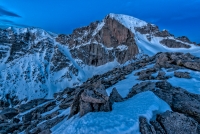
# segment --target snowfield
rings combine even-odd
[[[114,133],[117,134],[139,134],[139,116],[143,116],[147,118],[149,120],[153,118],[156,114],[166,112],[164,111],[171,110],[168,104],[162,100],[158,98],[155,94],[149,91],[148,91],[136,95],[126,101],[122,102],[114,103],[113,106],[113,110],[110,112],[98,112],[90,113],[86,115],[81,118],[77,115],[73,117],[68,120],[66,119],[61,123],[52,128],[53,134],[97,134],[95,133],[102,134]]]

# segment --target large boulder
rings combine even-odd
[[[111,111],[112,109],[112,105],[110,101],[109,97],[106,92],[105,87],[102,83],[101,85],[101,81],[97,81],[97,82],[87,87],[89,89],[83,89],[78,92],[75,97],[72,103],[70,113],[71,114],[67,117],[69,118],[78,113],[79,111],[79,115],[82,116],[83,116],[88,113],[91,112],[106,111],[104,112]]]
[[[148,122],[146,118],[145,117],[141,117],[139,118],[140,124],[139,123],[140,129],[141,134],[199,134],[199,125],[197,121],[196,121],[192,118],[186,116],[186,115],[178,113],[178,112],[167,111],[161,114],[157,115],[156,120],[154,120],[150,121],[150,125]]]
[[[156,121],[158,121],[163,127],[167,134],[197,134],[198,122],[191,118],[186,116],[183,114],[182,114],[175,112],[168,111],[164,113],[157,116]]]
[[[145,117],[141,116],[139,118],[139,129],[141,133],[142,134],[156,134],[156,132],[153,126],[150,125]]]

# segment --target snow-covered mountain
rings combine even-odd
[[[74,30],[74,32],[70,35],[56,35],[37,28],[10,28],[0,31],[0,42],[1,56],[0,58],[1,62],[0,67],[1,73],[0,82],[1,86],[0,93],[2,99],[8,94],[21,100],[26,99],[30,100],[36,98],[47,97],[51,98],[54,93],[62,90],[68,87],[73,87],[79,85],[86,80],[96,74],[103,73],[127,62],[135,59],[139,53],[146,54],[151,56],[159,52],[164,52],[168,51],[177,52],[189,52],[198,56],[199,52],[199,48],[196,44],[191,42],[185,37],[176,38],[165,30],[163,31],[159,31],[158,27],[152,24],[147,23],[141,20],[125,15],[110,14],[100,22],[96,22],[92,23],[88,26]]]
[[[174,86],[181,86],[187,89],[190,93],[200,94],[199,87],[199,77],[200,66],[198,57],[200,57],[200,46],[189,40],[186,36],[178,37],[174,36],[166,30],[160,31],[157,26],[127,15],[115,14],[109,14],[101,21],[93,22],[88,26],[76,29],[69,35],[51,33],[38,28],[16,28],[0,29],[0,109],[7,107],[13,107],[17,109],[14,113],[14,117],[18,119],[20,123],[28,122],[37,119],[38,123],[44,122],[43,117],[47,118],[51,120],[47,130],[68,116],[74,117],[62,123],[65,125],[59,124],[51,129],[54,133],[95,133],[96,130],[100,133],[137,133],[138,129],[138,115],[147,115],[151,113],[148,117],[149,121],[152,117],[155,111],[161,114],[167,110],[174,110],[172,105],[160,95],[152,90],[139,94],[134,99],[130,92],[131,87],[138,83],[147,79],[151,80],[148,72],[154,72],[150,75],[161,75],[162,68],[157,69],[145,72],[149,76],[144,76],[136,73],[146,69],[147,70],[158,64],[164,68],[171,68],[175,70],[187,68],[193,74],[193,78],[184,82],[189,83],[193,83],[193,87],[183,84],[171,74],[167,73],[167,69],[163,70],[169,76],[153,80],[156,82],[162,80],[166,80]],[[85,115],[86,113],[94,111],[110,111],[110,104],[106,102],[111,99],[106,94],[117,94],[128,100],[114,104],[112,113],[93,113]],[[25,131],[25,126],[16,132],[25,132],[38,133],[41,126],[33,125]],[[135,109],[143,109],[139,113],[131,112],[126,112]],[[170,63],[169,67],[159,64],[165,60],[165,64]],[[89,108],[91,102],[95,102],[93,108]],[[89,122],[95,117],[97,115],[96,122]],[[106,123],[101,120],[107,118],[111,117]],[[163,56],[160,52],[171,52]],[[99,89],[94,91],[89,91],[90,88]],[[126,105],[127,110],[120,112]],[[81,119],[76,115],[78,112],[82,117]],[[113,88],[117,88],[116,93],[113,93]],[[89,93],[94,98],[86,97]],[[28,105],[36,107],[35,109],[31,109]],[[99,95],[101,99],[93,99]],[[120,126],[118,122],[126,122]],[[156,85],[155,88],[165,89]],[[133,117],[133,122],[127,119]],[[37,108],[43,109],[42,113]],[[140,105],[142,103],[140,108],[134,105]],[[88,110],[79,111],[85,108]],[[71,105],[71,109],[66,109]],[[178,74],[182,77],[182,73]],[[116,118],[117,122],[113,122]],[[103,123],[98,126],[101,121]]]

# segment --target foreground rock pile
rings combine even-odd
[[[89,79],[84,83],[82,85],[75,88],[67,88],[62,92],[54,93],[54,99],[49,100],[47,99],[38,99],[30,101],[22,105],[19,101],[15,106],[14,104],[10,105],[9,102],[3,101],[0,102],[0,133],[4,134],[11,133],[16,133],[23,132],[29,134],[42,134],[51,133],[51,128],[60,122],[65,118],[70,118],[77,114],[81,117],[90,112],[94,112],[103,111],[107,112],[112,110],[112,104],[115,102],[127,101],[126,100],[141,92],[150,91],[169,104],[172,110],[173,111],[166,111],[165,113],[157,115],[156,119],[149,122],[146,118],[141,116],[139,119],[140,123],[140,132],[143,134],[190,134],[188,133],[196,134],[200,134],[200,95],[193,94],[179,87],[174,87],[167,81],[171,76],[166,75],[166,73],[163,69],[173,73],[174,77],[191,79],[193,77],[187,72],[180,72],[179,69],[188,69],[200,71],[200,59],[189,54],[177,53],[160,53],[152,57],[147,57],[123,67],[113,69],[113,70],[101,75],[97,75]],[[109,87],[126,78],[126,76],[134,71],[141,69],[134,74],[141,82],[133,86],[126,98],[121,97],[116,88],[114,88],[109,97],[105,90]],[[147,65],[153,65],[147,69]]]

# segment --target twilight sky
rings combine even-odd
[[[200,0],[0,0],[0,27],[17,26],[26,27],[30,26],[43,28],[44,29],[56,33],[63,33],[68,34],[72,32],[72,30],[79,27],[88,25],[91,22],[98,20],[102,20],[106,15],[110,13],[125,14],[133,16],[140,19],[157,25],[161,29],[166,29],[176,36],[186,35],[193,41],[200,43]]]

